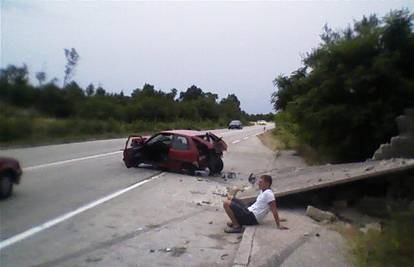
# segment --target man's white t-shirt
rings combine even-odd
[[[266,189],[266,190],[260,193],[257,198],[256,202],[249,207],[248,206],[248,210],[252,212],[255,215],[256,219],[259,223],[263,220],[266,215],[270,210],[269,205],[270,202],[275,201],[274,193],[273,193],[271,189]]]

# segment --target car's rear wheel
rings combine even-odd
[[[11,175],[7,173],[3,173],[5,174],[0,174],[0,199],[8,198],[12,193],[13,187],[13,179]]]
[[[211,156],[209,160],[208,167],[211,175],[218,174],[223,170],[223,166],[224,166],[222,159],[217,155],[213,155],[215,156]]]

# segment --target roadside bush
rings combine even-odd
[[[0,116],[0,142],[8,142],[12,141],[26,138],[33,133],[33,124],[31,119],[23,117],[15,117],[11,118],[2,116]]]
[[[392,218],[388,223],[386,223],[382,232],[370,230],[366,235],[359,234],[354,241],[354,246],[353,251],[356,257],[356,263],[357,267],[369,267],[373,266],[380,267],[389,267],[414,266],[414,229],[412,226],[414,223],[414,208],[408,211],[396,214]]]
[[[408,59],[414,58],[414,37],[413,24],[414,16],[406,10],[392,11],[382,19],[378,19],[375,15],[365,17],[343,31],[333,31],[326,26],[325,31],[321,36],[323,42],[303,59],[304,65],[288,77],[280,75],[273,81],[278,90],[271,96],[275,110],[279,111],[277,121],[285,123],[282,127],[297,137],[301,143],[306,144],[334,162],[347,162],[364,160],[371,157],[380,144],[387,142],[397,133],[396,117],[402,114],[405,108],[414,107],[414,61]]]

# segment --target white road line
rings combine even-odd
[[[114,151],[116,152],[111,152],[107,153],[94,155],[85,157],[77,158],[66,160],[55,162],[38,165],[29,167],[23,168],[23,171],[35,170],[35,169],[53,166],[69,163],[79,161],[90,159],[92,159],[118,154],[123,152],[121,151]]]
[[[64,221],[78,214],[88,210],[110,200],[131,190],[162,176],[165,173],[161,173],[146,180],[141,181],[132,185],[128,187],[115,192],[107,196],[85,205],[80,207],[75,210],[68,213],[62,215],[54,219],[32,228],[25,231],[12,237],[7,239],[0,242],[0,251],[5,248],[15,243],[25,239],[37,233],[47,229]]]
[[[240,142],[240,140],[236,140],[232,142],[232,144],[236,144]]]

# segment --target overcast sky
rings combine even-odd
[[[56,77],[62,84],[65,62],[63,48],[76,48],[81,58],[74,79],[84,88],[90,83],[99,84],[109,92],[124,92],[127,96],[136,88],[141,88],[145,82],[165,91],[175,88],[182,91],[194,84],[206,91],[217,93],[222,98],[233,92],[240,99],[243,109],[249,113],[271,113],[270,95],[275,89],[271,81],[279,74],[287,75],[301,66],[302,56],[320,43],[319,36],[325,23],[335,29],[342,29],[363,16],[375,13],[381,17],[391,10],[406,7],[413,13],[414,1],[410,1],[300,2],[165,2],[109,1],[1,1],[1,68],[11,64],[19,65],[26,63],[31,73],[32,82],[36,83],[34,72],[45,71],[49,79]]]

